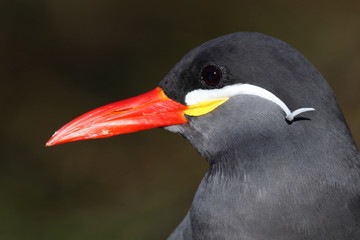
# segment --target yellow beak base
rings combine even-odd
[[[184,111],[185,114],[189,116],[199,116],[204,115],[212,111],[225,102],[230,98],[228,97],[224,98],[221,98],[209,100],[206,100],[193,105],[188,106],[188,109]]]

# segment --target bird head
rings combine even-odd
[[[312,127],[320,126],[325,118],[343,118],[331,90],[321,75],[301,54],[284,42],[259,33],[234,33],[211,40],[194,49],[184,56],[165,77],[155,89],[142,95],[103,106],[82,115],[59,129],[46,144],[48,146],[80,140],[106,137],[158,127],[164,127],[171,131],[179,133],[189,140],[201,154],[210,161],[227,149],[237,149],[241,146],[264,146],[269,143],[284,145],[295,137],[303,141],[306,136],[306,131],[311,131]]]

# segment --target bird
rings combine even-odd
[[[84,114],[65,125],[51,137],[46,146],[87,139],[100,138],[160,127],[183,136],[207,160],[209,167],[196,192],[189,210],[182,221],[169,236],[170,240],[222,239],[259,240],[319,240],[342,239],[351,240],[360,239],[360,154],[332,90],[322,75],[303,55],[285,42],[264,34],[253,32],[236,32],[210,40],[195,48],[185,55],[163,79],[155,89],[135,97],[106,105]]]

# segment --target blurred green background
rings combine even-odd
[[[1,108],[0,129],[1,144],[0,177],[0,240],[37,239],[68,239],[72,240],[93,239],[165,239],[182,219],[189,207],[197,187],[207,168],[207,164],[187,142],[179,136],[159,129],[124,135],[106,139],[85,141],[45,148],[44,145],[53,132],[76,116],[101,105],[136,95],[153,89],[178,60],[191,49],[208,40],[228,33],[240,31],[257,31],[279,38],[293,46],[305,55],[328,80],[334,91],[358,145],[360,140],[360,1],[228,1],[156,1],[134,0],[130,1],[108,0],[0,0],[0,104]]]

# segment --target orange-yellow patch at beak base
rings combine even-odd
[[[188,106],[188,109],[185,110],[184,113],[189,116],[199,116],[204,115],[212,111],[224,103],[230,98],[228,97],[224,98],[222,98],[207,100],[197,103],[193,105]]]

